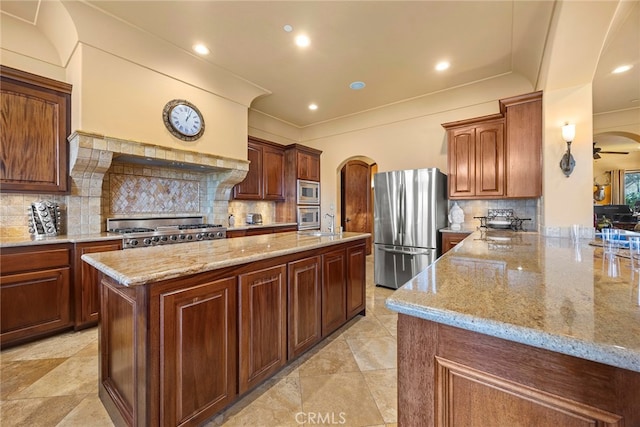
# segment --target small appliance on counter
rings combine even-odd
[[[263,222],[262,215],[258,213],[248,213],[246,216],[246,224],[250,224],[254,225],[263,224]]]
[[[36,237],[53,236],[58,235],[61,230],[61,216],[59,204],[49,200],[39,200],[41,201],[32,202],[28,212],[29,216],[28,227],[30,234]]]

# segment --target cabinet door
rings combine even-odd
[[[316,181],[320,181],[320,161],[319,156],[314,155],[309,153],[298,151],[297,156],[297,178],[302,179]]]
[[[452,233],[446,232],[448,233],[442,233],[442,255],[443,255],[467,237],[470,234],[464,233]]]
[[[0,183],[3,191],[51,193],[59,193],[68,191],[68,159],[67,138],[69,134],[71,105],[71,85],[9,68],[3,66],[0,70],[0,129]]]
[[[248,145],[248,160],[250,161],[249,170],[244,180],[235,186],[234,187],[234,198],[238,199],[259,200],[263,198],[262,178],[263,174],[263,166],[262,162],[263,158],[263,150],[262,145],[249,142]]]
[[[121,250],[121,240],[105,242],[76,244],[74,260],[74,291],[75,323],[74,328],[79,329],[97,324],[100,304],[99,297],[98,275],[97,270],[93,268],[88,264],[82,261],[81,256],[88,253],[95,253]]]
[[[322,335],[325,336],[329,334],[345,323],[347,317],[346,304],[346,273],[345,250],[338,250],[322,256],[323,267],[322,274]]]
[[[448,130],[448,180],[449,196],[452,198],[467,198],[475,196],[475,150],[476,146],[475,141],[476,136],[475,127],[469,127],[465,128]]]
[[[160,342],[160,401],[163,406],[161,425],[180,425],[186,422],[199,423],[213,415],[229,404],[236,397],[236,347],[237,322],[236,277],[231,277],[160,295],[162,323]]]
[[[284,150],[268,146],[263,147],[263,195],[265,200],[284,200]]]
[[[507,165],[506,174],[506,197],[521,198],[536,198],[542,196],[542,102],[540,94],[535,100],[508,106],[506,116],[507,137],[506,152]]]
[[[1,330],[0,341],[2,345],[71,326],[70,295],[70,267],[60,268],[6,275],[1,277],[0,294],[0,326]]]
[[[364,245],[347,248],[347,320],[365,310],[366,302],[365,298],[366,284],[366,249]]]
[[[239,392],[243,393],[274,373],[286,363],[286,265],[277,266],[240,275],[239,280],[240,299],[239,328]]]
[[[321,337],[321,296],[320,257],[312,257],[288,263],[288,358],[291,359],[296,357],[319,341]]]
[[[475,192],[476,196],[500,196],[504,195],[504,135],[502,122],[494,122],[476,126],[475,133],[476,144],[475,155],[476,162],[475,167]]]

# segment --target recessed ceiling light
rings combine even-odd
[[[354,90],[358,90],[363,89],[366,85],[364,82],[360,81],[355,81],[351,83],[350,83],[349,87]]]
[[[300,35],[295,38],[295,42],[298,46],[302,47],[306,47],[310,45],[310,38],[305,35]]]
[[[312,103],[313,104],[311,104],[307,107],[311,110],[317,110],[318,108],[318,106],[317,105]]]
[[[197,53],[201,55],[206,55],[210,53],[210,50],[203,44],[197,44],[193,46],[193,50]]]
[[[613,73],[618,74],[616,73],[621,73],[625,72],[629,70],[634,66],[631,65],[623,65],[614,69],[612,72]]]
[[[291,32],[293,31],[293,27],[291,25],[287,24],[288,25],[284,25],[283,28],[285,32]]]
[[[449,68],[450,67],[450,63],[446,61],[442,61],[437,64],[436,63],[435,69],[438,71],[443,71]]]

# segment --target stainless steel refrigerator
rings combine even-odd
[[[378,173],[374,175],[374,278],[376,285],[397,289],[432,263],[438,257],[440,242],[437,231],[446,226],[447,210],[447,194],[446,175],[435,168]]]

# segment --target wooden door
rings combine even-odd
[[[469,198],[475,196],[475,163],[476,155],[475,150],[476,130],[474,126],[464,128],[448,130],[448,185],[450,198]]]
[[[288,263],[288,358],[293,359],[312,346],[321,339],[321,296],[320,257],[312,257]]]
[[[242,393],[252,388],[278,370],[285,364],[287,359],[286,332],[286,265],[280,265],[273,267],[239,275],[240,302],[239,348],[239,392]]]
[[[265,146],[263,148],[263,195],[265,200],[284,200],[284,150],[273,147]]]
[[[244,180],[235,186],[233,190],[234,198],[239,199],[259,200],[263,198],[262,180],[263,172],[263,166],[262,162],[263,158],[263,149],[261,144],[256,144],[249,142],[248,145],[248,159],[250,163],[248,172]]]
[[[1,329],[0,344],[5,344],[40,335],[52,331],[62,329],[71,325],[70,296],[70,267],[28,272],[2,276],[0,292],[0,314],[1,318],[0,323]]]
[[[484,124],[479,124],[476,128],[476,141],[475,156],[476,160],[475,171],[475,195],[480,197],[487,196],[500,196],[504,195],[504,169],[505,157],[503,123],[502,121],[497,121]]]
[[[76,244],[74,258],[74,267],[75,323],[74,327],[76,330],[97,324],[100,305],[99,296],[98,276],[97,271],[88,264],[82,261],[81,256],[84,254],[121,250],[121,240],[116,241],[85,243]]]
[[[163,315],[161,332],[160,379],[161,425],[182,425],[186,423],[198,424],[228,405],[236,396],[237,373],[236,368],[236,336],[237,326],[236,277],[229,277],[160,295],[160,303]]]
[[[366,286],[366,260],[365,245],[358,246],[347,248],[347,294],[346,298],[347,314],[348,319],[364,311],[366,304],[365,294]]]
[[[326,336],[345,323],[347,317],[346,306],[346,273],[345,250],[339,250],[328,253],[322,256],[323,264],[322,287],[322,337]]]
[[[341,224],[344,231],[349,232],[373,233],[372,224],[371,167],[370,165],[362,161],[356,160],[351,160],[345,164],[341,171]],[[367,241],[367,254],[371,254],[371,249],[370,238]]]

